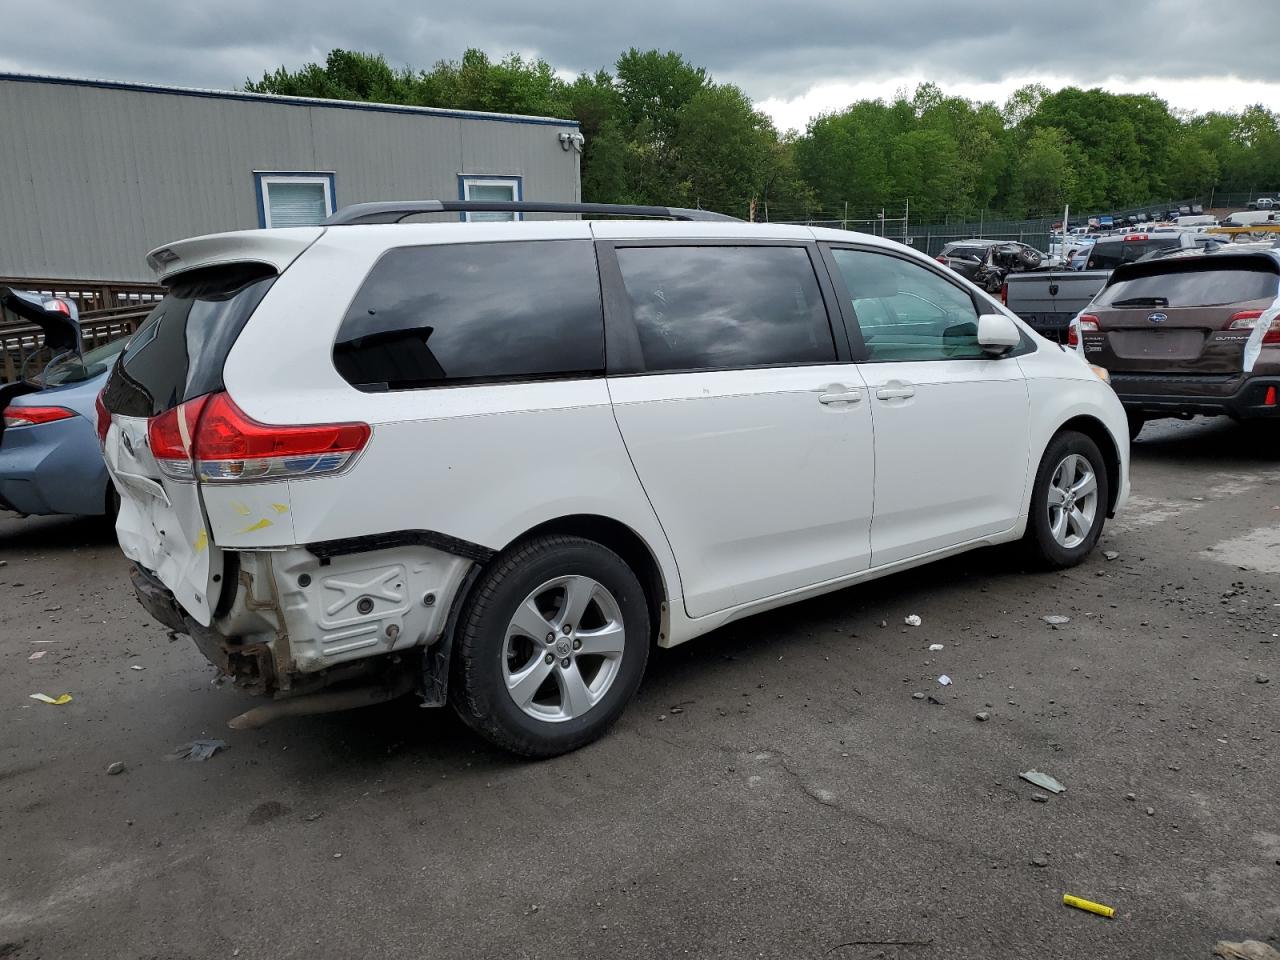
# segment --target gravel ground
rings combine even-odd
[[[1207,957],[1216,939],[1280,938],[1280,433],[1202,421],[1149,425],[1135,449],[1133,500],[1090,560],[1065,574],[1027,574],[1007,551],[983,551],[739,623],[654,659],[639,697],[609,737],[573,755],[541,763],[523,763],[481,744],[447,712],[420,710],[409,702],[233,733],[224,726],[245,699],[212,683],[213,672],[185,637],[172,643],[132,599],[122,558],[101,525],[63,518],[0,521],[0,809],[0,958],[409,957],[676,957],[991,958]],[[229,748],[205,763],[165,762],[173,746],[202,736],[226,739]],[[1063,907],[1064,892],[1113,905],[1113,921]],[[1052,797],[1017,776],[1034,767],[1068,787]],[[61,707],[29,700],[31,692],[75,698]]]

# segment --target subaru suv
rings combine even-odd
[[[188,635],[237,685],[272,699],[231,722],[250,727],[279,715],[350,707],[416,691],[427,705],[451,704],[471,727],[501,746],[532,757],[563,753],[601,735],[639,687],[651,646],[672,647],[733,620],[983,545],[1019,540],[1046,567],[1079,564],[1128,493],[1125,415],[1110,386],[1074,352],[1045,341],[975,287],[923,255],[885,239],[834,230],[743,223],[699,211],[501,202],[429,201],[346,207],[321,227],[243,231],[172,243],[148,255],[168,294],[129,343],[101,394],[99,432],[120,500],[117,529],[141,601],[163,624]],[[549,212],[614,218],[473,223],[399,222],[411,215],[457,211]]]
[[[1147,420],[1164,417],[1190,418],[1195,415],[1224,415],[1239,419],[1280,418],[1277,394],[1280,386],[1280,251],[1267,249],[1239,252],[1228,249],[1206,254],[1189,253],[1119,266],[1087,308],[1074,320],[1071,340],[1089,361],[1105,367],[1126,410],[1131,436],[1136,437]]]

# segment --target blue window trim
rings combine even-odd
[[[249,101],[323,108],[356,110],[537,125],[564,127],[578,129],[581,125],[575,120],[412,106],[251,93],[240,91],[224,91],[119,81],[109,81],[0,71],[0,81],[10,81],[133,91],[213,99]]]
[[[264,182],[264,178],[279,179],[294,177],[314,179],[327,178],[330,208],[327,215],[330,215],[338,209],[336,194],[336,173],[328,171],[292,171],[254,170],[254,177],[256,202],[259,228],[266,228],[266,216]]]
[[[466,201],[466,181],[487,181],[516,182],[516,194],[515,199],[519,201],[524,199],[523,177],[519,175],[495,175],[473,174],[458,174],[457,178],[458,182],[458,200]],[[459,214],[459,221],[467,222],[467,215],[464,211]],[[523,220],[523,214],[517,212],[513,218],[518,221]]]

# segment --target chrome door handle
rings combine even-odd
[[[829,405],[845,403],[854,404],[861,402],[862,396],[860,391],[854,390],[844,392],[824,393],[818,396],[819,402],[825,405]]]
[[[901,386],[888,386],[882,387],[877,390],[877,397],[883,400],[906,399],[913,397],[915,392],[914,387],[909,385],[903,385]]]

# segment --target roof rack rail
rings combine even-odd
[[[655,218],[685,221],[738,221],[735,217],[706,210],[655,206],[563,202],[454,200],[423,200],[357,203],[340,209],[324,221],[325,225],[377,224],[399,223],[408,217],[422,214],[456,212],[463,213],[490,212],[578,214],[630,218]]]

